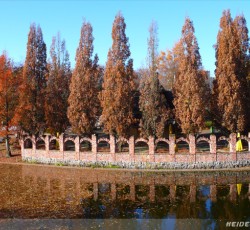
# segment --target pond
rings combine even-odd
[[[17,226],[24,223],[32,229],[40,223],[43,227],[48,226],[55,229],[59,226],[69,226],[64,229],[80,229],[78,227],[110,229],[116,225],[115,229],[143,229],[155,229],[180,229],[224,229],[228,220],[245,222],[250,221],[250,171],[206,172],[185,172],[143,171],[69,168],[56,166],[0,164],[0,216],[1,220],[0,227]]]

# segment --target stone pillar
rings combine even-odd
[[[149,153],[150,157],[149,155],[150,162],[154,162],[155,160],[155,148],[154,137],[150,136],[149,137],[148,143],[149,149]]]
[[[45,149],[48,154],[49,151],[49,135],[46,135],[45,138]]]
[[[195,136],[193,134],[189,134],[189,150],[190,154],[195,154],[196,153],[196,149]]]
[[[94,134],[92,134],[92,138],[90,139],[92,139],[91,143],[92,149],[92,153],[95,154],[97,153],[97,136]]]
[[[60,152],[63,156],[64,159],[64,135],[62,132],[59,137],[59,148]]]
[[[96,201],[98,198],[98,183],[96,182],[94,183],[93,184],[93,192],[94,200]]]
[[[248,151],[250,151],[250,141],[248,141]],[[248,138],[250,139],[250,131],[248,134]]]
[[[210,134],[210,145],[209,143],[210,147],[210,153],[213,154],[214,154],[213,157],[213,161],[217,161],[217,151],[216,140],[216,136],[212,134],[211,136]]]
[[[175,134],[170,134],[169,137],[169,154],[175,154],[175,141],[176,139]]]
[[[46,135],[45,138],[45,144],[46,158],[50,158],[49,144],[49,135]]]
[[[110,149],[111,157],[111,161],[114,162],[116,161],[115,152],[116,145],[115,141],[115,137],[112,135],[110,135]]]
[[[236,133],[231,133],[229,137],[230,138],[229,142],[230,148],[230,153],[233,154],[232,160],[236,161],[237,160],[236,147],[237,138]]]
[[[236,201],[237,195],[237,188],[236,184],[230,184],[230,200],[232,201]]]
[[[22,135],[19,141],[19,142],[21,149],[21,154],[23,161],[25,157],[24,144],[24,139]]]
[[[231,133],[229,137],[230,139],[229,143],[230,145],[230,153],[235,153],[236,151],[236,146],[237,138],[236,133]]]
[[[94,160],[97,161],[97,136],[94,134],[93,133],[91,137],[92,141],[91,139],[91,144],[92,150],[91,148],[92,153],[94,156]]]
[[[129,139],[129,147],[130,161],[133,162],[134,162],[135,158],[135,143],[134,136],[131,136]]]
[[[112,200],[115,200],[116,198],[116,184],[115,183],[111,183],[111,196]]]
[[[175,200],[176,192],[176,185],[174,184],[172,185],[170,185],[170,200],[173,201]]]
[[[216,136],[212,134],[211,136],[210,134],[210,153],[215,154],[216,154],[217,151],[216,146]]]
[[[217,200],[217,190],[216,185],[210,185],[210,198],[212,202],[216,202]]]
[[[36,156],[36,139],[35,135],[32,135],[31,142],[32,140],[32,156]]]
[[[150,201],[153,202],[155,201],[155,184],[150,184],[150,188],[149,195]]]
[[[196,186],[194,185],[190,185],[190,202],[192,203],[196,201]]]
[[[76,136],[75,141],[75,160],[80,160],[80,137],[78,136]]]
[[[130,185],[130,199],[133,201],[135,201],[135,184],[134,183],[130,183],[129,187]]]
[[[190,162],[194,162],[195,164],[196,160],[196,143],[195,136],[193,134],[189,134],[189,153],[193,156],[190,156]]]

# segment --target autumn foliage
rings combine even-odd
[[[68,101],[69,105],[67,114],[71,125],[74,132],[80,134],[91,134],[93,131],[100,115],[100,104],[98,96],[99,89],[98,87],[98,83],[100,76],[100,72],[98,66],[98,58],[96,54],[93,59],[93,48],[93,43],[94,39],[92,33],[93,29],[90,23],[84,21],[81,30],[81,35],[75,58],[76,64],[70,85],[70,95]]]
[[[247,92],[247,80],[246,82],[247,72],[246,66],[247,58],[247,53],[249,48],[247,30],[244,17],[240,15],[233,20],[229,10],[223,12],[223,14],[220,20],[220,29],[217,36],[216,53],[216,91],[214,92],[217,103],[216,111],[218,115],[219,120],[223,126],[232,132],[241,131],[245,129],[247,122],[247,108],[249,101],[249,92]]]
[[[133,62],[130,58],[130,52],[129,48],[128,39],[125,33],[126,25],[123,17],[121,13],[118,13],[115,18],[113,25],[112,32],[112,36],[113,42],[112,47],[109,51],[104,76],[103,88],[100,95],[101,107],[102,109],[101,122],[104,128],[104,132],[120,136],[128,136],[131,126],[134,122],[133,113],[133,95],[134,83]]]
[[[43,35],[40,26],[35,27],[37,26],[33,23],[30,27],[28,38],[26,58],[24,66],[23,73],[22,83],[19,89],[20,93],[20,102],[17,110],[19,123],[20,127],[25,131],[34,134],[44,131],[45,127],[45,108],[44,110],[46,84],[47,64],[46,45],[43,40]]]
[[[58,36],[53,38],[48,61],[46,46],[40,26],[31,23],[28,38],[26,56],[24,65],[16,68],[4,52],[0,57],[0,117],[1,127],[0,134],[6,138],[7,156],[11,155],[8,141],[12,128],[17,128],[24,132],[35,135],[42,134],[46,131],[54,134],[65,132],[70,126],[73,132],[82,135],[89,135],[96,132],[96,128],[100,127],[103,132],[117,137],[135,135],[161,137],[166,136],[168,124],[176,122],[184,134],[199,133],[204,127],[205,121],[212,120],[222,130],[233,132],[249,131],[250,125],[250,52],[248,30],[244,15],[238,15],[233,19],[229,10],[225,10],[220,20],[220,26],[215,47],[216,57],[216,69],[211,90],[209,86],[211,79],[208,71],[203,68],[193,22],[187,17],[183,26],[180,40],[176,43],[172,49],[158,54],[158,28],[156,22],[152,22],[149,31],[147,65],[135,72],[130,51],[129,39],[126,34],[126,24],[123,15],[119,12],[115,17],[112,28],[112,47],[108,50],[106,66],[98,65],[98,56],[94,52],[94,41],[92,25],[88,22],[84,21],[82,25],[80,39],[75,58],[76,63],[74,69],[70,67],[69,54],[66,49],[65,41]],[[166,94],[174,95],[173,104],[167,98]]]
[[[182,35],[180,40],[177,46],[178,66],[178,73],[174,85],[174,95],[175,117],[181,128],[183,133],[197,133],[200,129],[204,127],[206,103],[207,101],[207,90],[205,82],[206,78],[202,72],[202,67],[198,44],[196,38],[194,34],[195,30],[194,29],[193,22],[188,18],[186,18],[184,25],[182,29]]]
[[[53,37],[51,46],[50,51],[50,60],[48,64],[48,73],[45,102],[45,112],[46,128],[52,133],[60,133],[64,132],[69,125],[67,114],[68,103],[69,91],[69,85],[71,77],[71,72],[69,59],[69,55],[66,49],[65,41],[63,39],[61,42],[60,34],[58,34],[57,37]]]
[[[154,21],[149,28],[148,51],[148,71],[146,71],[146,75],[141,81],[140,92],[139,107],[142,113],[142,117],[140,123],[141,135],[146,137],[150,136],[154,136],[163,137],[164,131],[170,112],[167,107],[167,103],[166,99],[162,93],[163,88],[160,84],[158,73],[158,53],[157,48],[158,48],[157,25]]]
[[[11,131],[11,127],[16,124],[15,119],[15,115],[16,109],[18,102],[18,90],[17,92],[18,86],[19,80],[20,80],[18,75],[14,73],[14,71],[11,62],[8,58],[6,54],[5,53],[0,56],[0,109],[1,107],[0,114],[0,125],[1,129],[0,131],[0,135],[5,137],[6,145],[6,156],[11,156],[11,152],[9,144],[9,135],[14,133]]]

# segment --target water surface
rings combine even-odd
[[[16,165],[0,164],[0,215],[1,221],[13,219],[52,219],[93,220],[99,224],[108,221],[124,221],[125,226],[134,221],[137,226],[151,220],[156,222],[162,230],[168,225],[172,229],[187,229],[187,223],[197,222],[195,226],[190,225],[190,229],[224,229],[226,221],[250,221],[250,171],[228,172],[162,172],[107,170],[72,168],[30,165]],[[88,224],[82,221],[78,224]]]

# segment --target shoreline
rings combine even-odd
[[[225,172],[250,171],[250,166],[237,167],[233,168],[181,168],[172,169],[166,168],[158,168],[160,169],[152,168],[123,168],[119,167],[115,168],[109,167],[93,167],[89,166],[89,167],[85,166],[75,165],[65,165],[47,164],[38,162],[34,163],[24,161],[14,162],[2,162],[0,159],[0,165],[17,165],[21,166],[22,165],[29,166],[57,168],[70,169],[75,169],[103,171],[116,171],[139,172]]]

